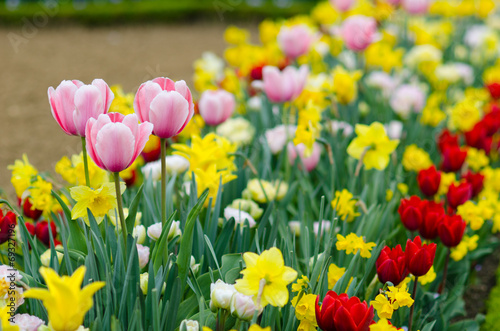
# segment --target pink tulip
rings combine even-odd
[[[374,18],[361,15],[354,15],[346,19],[343,24],[341,30],[341,34],[347,47],[351,50],[356,51],[363,51],[375,40],[377,31],[377,24]]]
[[[133,114],[125,116],[119,113],[111,113],[107,114],[102,114],[96,119],[90,118],[86,127],[86,145],[88,153],[92,159],[100,168],[114,172],[119,172],[124,170],[131,165],[142,151],[153,129],[153,124],[146,122],[139,124],[137,115]]]
[[[280,29],[277,39],[280,49],[284,52],[287,57],[294,59],[302,55],[307,54],[314,39],[314,36],[311,30],[305,25],[301,24],[290,27],[284,26]]]
[[[95,79],[91,85],[84,85],[81,81],[75,80],[70,81],[68,80],[62,81],[56,89],[49,87],[48,92],[48,96],[52,114],[54,118],[66,134],[84,137],[86,124],[89,118],[96,118],[101,114],[107,113],[114,97],[114,95],[106,83],[101,79]]]
[[[394,6],[396,6],[400,4],[401,2],[401,0],[387,0],[388,3]]]
[[[287,146],[288,154],[288,158],[291,165],[294,165],[298,154],[300,158],[302,163],[305,167],[308,172],[314,170],[318,163],[320,159],[321,149],[320,145],[317,143],[313,143],[313,149],[311,155],[307,156],[303,155],[305,154],[306,147],[304,144],[294,145],[293,142],[289,142]]]
[[[355,0],[330,0],[331,5],[338,10],[342,12],[346,12],[347,11],[352,7],[355,2]]]
[[[231,116],[234,111],[236,105],[234,95],[226,91],[221,89],[222,90],[208,90],[204,92],[201,96],[198,106],[200,114],[206,123],[208,125],[213,126],[218,125],[224,122]]]
[[[168,78],[158,77],[141,85],[136,94],[134,102],[134,109],[141,122],[150,122],[154,125],[153,134],[161,138],[170,138],[178,134],[183,130],[194,114],[194,105],[191,93],[184,80],[175,82]]]
[[[430,0],[401,0],[401,4],[404,10],[411,14],[418,15],[427,13],[430,5]]]
[[[286,67],[281,73],[278,68],[273,66],[265,66],[263,69],[263,87],[266,94],[270,101],[278,103],[293,100],[301,93],[305,85],[309,71],[307,67],[304,65],[298,69],[291,66]]]

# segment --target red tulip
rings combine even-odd
[[[422,221],[422,213],[423,203],[418,196],[413,196],[408,199],[402,199],[398,210],[401,220],[403,224],[408,230],[413,231],[418,229]]]
[[[473,128],[469,131],[465,133],[465,138],[467,145],[475,148],[484,150],[488,155],[490,151],[492,143],[492,138],[488,134],[488,126],[484,122],[480,122],[475,124]]]
[[[404,280],[409,273],[406,265],[406,261],[405,254],[402,249],[400,245],[398,245],[392,249],[387,246],[383,248],[376,262],[376,266],[377,274],[379,279],[382,283],[391,282],[396,286]]]
[[[39,221],[35,226],[35,233],[37,238],[41,241],[47,246],[50,246],[50,236],[49,232],[48,223],[47,221]],[[50,222],[50,225],[52,233],[53,238],[55,239],[57,235],[57,231],[54,222]]]
[[[461,169],[462,166],[465,161],[468,152],[464,149],[463,151],[459,146],[447,146],[442,153],[443,162],[442,163],[442,169],[447,172],[455,172]]]
[[[23,212],[25,216],[30,218],[36,221],[40,218],[43,212],[42,210],[39,210],[32,207],[32,203],[30,202],[30,198],[26,198],[23,203]]]
[[[16,216],[13,212],[9,211],[8,211],[5,215],[1,209],[0,210],[0,245],[6,242],[12,237],[14,233],[14,229],[17,223]]]
[[[339,295],[333,291],[328,291],[320,307],[318,295],[315,306],[317,325],[324,331],[369,331],[370,324],[373,322],[374,312],[373,306],[368,306],[365,301],[361,302],[359,298],[355,297],[349,298],[347,294],[343,293]]]
[[[446,148],[446,147],[453,146],[459,146],[458,135],[454,135],[449,131],[445,129],[441,133],[438,138],[438,147],[442,154]]]
[[[492,105],[490,108],[490,112],[485,115],[484,116],[481,122],[487,127],[487,132],[488,136],[493,136],[499,129],[500,131],[500,108],[496,105]]]
[[[447,198],[448,203],[451,208],[456,209],[460,205],[471,199],[472,195],[472,185],[467,182],[463,182],[459,184],[452,183],[448,189]]]
[[[494,99],[499,99],[500,97],[500,83],[495,82],[487,85],[486,86],[486,87],[490,93],[491,97]]]
[[[436,203],[432,201],[426,201],[422,214],[423,214],[423,220],[418,231],[423,238],[431,240],[438,236],[438,227],[442,220],[445,214],[445,211],[442,203]]]
[[[444,245],[450,248],[455,247],[460,243],[465,232],[466,224],[463,220],[461,216],[457,215],[445,215],[443,220],[439,226],[438,230],[440,239]]]
[[[480,173],[474,173],[470,171],[469,171],[464,175],[461,177],[466,180],[472,187],[472,198],[477,196],[481,192],[483,188],[484,177],[485,176]]]
[[[422,245],[421,239],[418,235],[413,241],[409,239],[407,240],[405,252],[406,258],[406,263],[408,267],[409,272],[415,276],[418,277],[425,275],[429,271],[433,264],[437,245],[435,243],[427,244]]]
[[[437,171],[433,164],[429,169],[421,170],[418,174],[417,179],[419,187],[423,194],[427,196],[434,196],[438,191],[440,185],[441,177],[441,172]]]
[[[33,223],[25,223],[25,225],[27,229],[27,230],[31,236],[35,236],[35,227]]]

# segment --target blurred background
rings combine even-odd
[[[286,17],[308,12],[317,1],[304,0],[70,0],[1,0],[0,5],[0,107],[1,114],[0,145],[0,186],[8,195],[13,193],[7,166],[26,153],[31,163],[41,171],[49,171],[53,173],[56,162],[63,156],[79,153],[81,149],[79,137],[66,136],[52,117],[47,97],[48,86],[56,87],[64,79],[77,79],[89,84],[94,78],[102,78],[110,85],[121,84],[125,92],[135,92],[141,83],[159,76],[166,76],[176,80],[184,79],[192,85],[193,63],[205,51],[210,51],[222,56],[225,46],[223,35],[225,28],[231,24],[249,29],[256,41],[258,23],[266,17]]]

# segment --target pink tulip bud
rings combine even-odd
[[[57,88],[49,87],[48,92],[48,96],[52,114],[54,118],[66,134],[85,137],[85,130],[88,119],[93,118],[97,118],[100,114],[104,114],[108,111],[114,96],[111,90],[106,83],[101,79],[95,79],[91,85],[86,85],[77,80],[70,81],[66,80],[61,82]]]
[[[362,51],[366,49],[375,39],[377,30],[377,24],[375,20],[371,17],[360,15],[354,15],[346,19],[343,24],[341,30],[341,34],[344,41],[346,45],[350,50],[357,51]]]
[[[191,93],[184,80],[175,82],[168,78],[159,77],[140,85],[136,94],[134,102],[134,109],[141,122],[150,122],[154,125],[153,134],[161,138],[170,138],[180,133],[191,119],[194,114],[194,105]]]
[[[342,12],[346,12],[347,11],[352,7],[355,2],[355,0],[330,0],[331,5],[338,10]]]
[[[428,10],[430,5],[430,0],[401,0],[401,4],[404,10],[411,14],[418,15],[427,13]]]
[[[312,152],[309,156],[305,156],[306,146],[302,143],[296,146],[291,142],[287,144],[288,154],[288,158],[291,165],[294,165],[298,154],[307,171],[309,172],[313,170],[317,165],[320,159],[321,149],[320,145],[318,143],[314,143]]]
[[[279,103],[293,100],[301,93],[305,85],[309,71],[307,66],[303,65],[298,69],[291,66],[286,67],[281,73],[277,67],[271,66],[265,66],[263,69],[263,88],[267,96],[271,102]]]
[[[221,89],[222,90],[208,90],[204,92],[201,96],[198,106],[200,114],[204,120],[207,125],[213,126],[218,125],[224,122],[231,116],[234,111],[236,105],[234,95],[226,91]]]
[[[288,58],[294,59],[302,55],[307,54],[314,39],[314,36],[311,30],[304,24],[301,24],[290,27],[286,26],[282,27],[277,37],[277,40],[280,48],[285,54]]]
[[[124,170],[132,164],[141,152],[149,138],[153,128],[153,124],[146,122],[138,125],[138,118],[134,113],[126,116],[119,113],[111,113],[107,114],[102,114],[96,119],[90,118],[86,127],[86,143],[87,151],[92,159],[100,168],[114,172],[119,172]]]

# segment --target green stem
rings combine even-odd
[[[445,290],[446,282],[448,267],[451,250],[448,248],[445,262],[442,281],[438,290],[438,293],[442,293]]]
[[[414,309],[416,302],[416,294],[418,282],[418,277],[415,277],[414,282],[413,292],[412,297],[414,301],[413,305],[411,307],[409,319],[409,324],[408,331],[412,331],[412,326]]]
[[[167,180],[166,167],[166,138],[162,138],[160,139],[161,143],[161,177],[162,175],[161,182],[161,218],[162,226],[165,227],[166,223],[166,184]]]
[[[90,186],[90,181],[88,163],[88,159],[86,147],[86,139],[85,137],[81,137],[82,147],[83,157],[85,176],[86,184],[89,188]]]
[[[117,201],[119,217],[120,219],[120,223],[122,230],[123,240],[124,238],[125,250],[127,246],[127,228],[125,223],[125,219],[123,210],[122,195],[121,197],[120,180],[119,174],[118,172],[114,172],[114,177],[116,193],[116,197]],[[116,222],[117,232],[119,229],[118,222]]]

